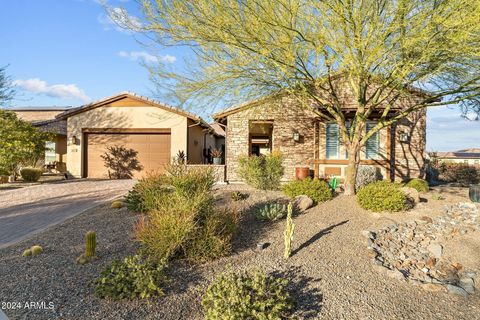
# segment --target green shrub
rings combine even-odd
[[[215,180],[213,169],[188,169],[185,165],[179,164],[169,165],[164,174],[153,173],[142,179],[130,190],[125,198],[126,207],[131,211],[145,213],[163,206],[164,199],[170,197],[172,191],[187,197],[195,194],[209,191],[214,186]]]
[[[164,265],[152,263],[151,261],[144,259],[138,255],[127,257],[122,261],[116,260],[102,272],[100,277],[96,281],[95,294],[102,298],[123,299],[144,298],[148,298],[152,296],[160,296],[164,294],[161,286],[166,282],[166,278],[164,274]]]
[[[244,179],[248,185],[258,189],[267,190],[275,190],[279,189],[280,181],[284,173],[284,169],[282,164],[283,158],[280,152],[273,152],[265,156],[244,156],[239,158],[239,166],[237,172],[240,178]]]
[[[445,198],[441,195],[437,193],[436,194],[432,194],[432,197],[431,195],[432,200],[444,200]]]
[[[210,284],[203,297],[202,304],[204,311],[206,320],[260,319],[269,319],[273,320],[280,319],[285,319],[289,317],[293,309],[294,305],[293,300],[286,289],[289,280],[274,277],[255,270],[254,272],[229,273],[221,275]]]
[[[149,208],[148,216],[137,223],[136,230],[137,239],[142,243],[147,254],[157,261],[167,261],[175,256],[182,256],[194,261],[206,261],[224,255],[230,251],[230,243],[237,224],[236,212],[228,210],[222,211],[216,209],[214,205],[214,199],[211,189],[213,185],[213,174],[211,170],[194,171],[186,170],[184,166],[172,166],[172,168],[160,178],[155,179],[163,184],[163,188],[153,187],[159,193],[155,199],[149,196],[155,192],[145,193],[141,195],[143,206]],[[164,185],[166,181],[170,185]]]
[[[24,181],[33,182],[35,182],[39,180],[43,173],[43,170],[38,168],[22,168],[20,171],[21,177],[22,177]]]
[[[235,191],[231,193],[230,196],[233,201],[238,201],[247,199],[250,196],[246,193],[243,193],[239,191]]]
[[[428,182],[422,179],[416,178],[408,181],[405,185],[407,187],[415,189],[419,192],[427,192],[429,191],[429,187]]]
[[[319,179],[314,179],[308,178],[303,180],[293,180],[284,185],[282,189],[285,194],[291,198],[293,198],[299,195],[305,195],[311,198],[314,202],[319,203],[332,199],[333,195],[331,190],[328,184],[324,181]]]
[[[392,183],[385,181],[378,181],[362,188],[358,191],[356,196],[359,204],[362,208],[376,212],[385,211],[393,212],[406,210],[408,207],[408,199],[406,194],[400,190],[398,186]]]
[[[285,217],[285,216],[287,212],[287,205],[282,203],[268,203],[256,209],[254,212],[255,217],[260,220],[264,220],[275,221]]]

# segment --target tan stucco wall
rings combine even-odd
[[[64,111],[42,111],[34,110],[36,111],[21,110],[17,110],[19,111],[15,111],[16,115],[21,119],[28,122],[50,120],[55,118],[55,116],[63,112]]]
[[[157,107],[141,105],[137,106],[117,106],[107,105],[74,115],[68,118],[67,122],[68,142],[67,155],[68,159],[67,166],[69,173],[76,177],[82,177],[82,157],[84,148],[82,130],[86,128],[167,128],[171,129],[171,156],[174,157],[178,152],[187,150],[187,117]],[[76,145],[72,145],[71,140],[74,135],[81,141]]]
[[[189,164],[203,164],[203,149],[216,148],[216,140],[214,135],[205,132],[204,128],[198,125],[194,121],[190,120],[188,122],[188,149],[187,160]]]

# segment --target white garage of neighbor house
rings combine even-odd
[[[132,93],[126,92],[81,106],[64,112],[56,116],[57,120],[67,120],[67,172],[75,177],[94,178],[109,178],[108,171],[101,156],[108,146],[119,145],[134,149],[138,152],[138,159],[144,170],[134,175],[138,178],[151,170],[160,171],[182,150],[185,154],[189,164],[203,164],[208,162],[208,149],[224,147],[224,138],[220,135],[206,122],[201,118],[189,112],[166,105]]]

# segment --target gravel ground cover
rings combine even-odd
[[[112,301],[100,300],[93,295],[92,282],[109,261],[133,253],[137,247],[131,236],[133,225],[138,216],[123,209],[116,211],[105,205],[84,213],[16,245],[0,250],[0,302],[13,302],[40,301],[53,302],[55,309],[31,309],[3,310],[12,319],[202,319],[201,296],[211,280],[220,273],[229,269],[245,269],[255,267],[292,279],[291,292],[297,299],[296,315],[302,319],[480,319],[480,295],[476,292],[467,298],[440,292],[428,292],[407,282],[376,272],[369,256],[362,230],[375,230],[395,222],[406,221],[429,214],[425,208],[406,213],[386,214],[372,214],[359,208],[353,197],[339,196],[333,200],[317,206],[294,218],[295,228],[292,257],[286,262],[283,258],[283,230],[285,219],[272,223],[256,221],[250,214],[244,212],[241,229],[235,241],[232,255],[201,266],[177,262],[170,265],[169,274],[171,281],[166,289],[167,296],[143,301]],[[232,205],[243,211],[258,204],[282,197],[280,192],[261,192],[238,186],[228,186],[217,189],[218,205]],[[75,258],[83,252],[83,234],[90,229],[97,231],[99,260],[83,266],[75,264]],[[21,252],[33,244],[41,244],[46,251],[39,256],[29,259],[21,258]],[[230,191],[243,189],[251,195],[246,200],[230,203]],[[431,216],[437,215],[435,209],[451,199],[447,195],[447,200],[436,202],[427,198],[423,201],[431,202]],[[257,243],[269,243],[265,249],[257,249]]]

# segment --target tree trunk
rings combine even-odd
[[[349,154],[348,164],[346,169],[345,182],[345,195],[355,195],[355,188],[357,173],[359,162],[359,148],[355,146],[351,146],[353,147],[348,148],[348,156]]]

